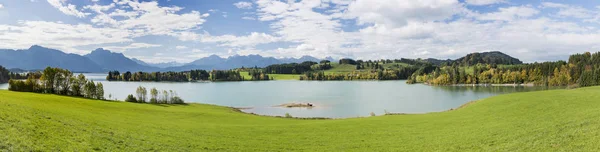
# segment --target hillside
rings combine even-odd
[[[501,52],[495,51],[491,52],[473,53],[472,53],[458,59],[454,60],[454,62],[459,64],[462,65],[470,66],[471,65],[475,65],[479,63],[484,64],[511,65],[518,64],[522,64],[523,62],[518,59],[515,58]]]
[[[162,106],[116,102],[109,102],[60,96],[0,91],[0,149],[11,151],[199,151],[271,151],[275,150],[290,151],[600,151],[600,118],[600,87],[592,87],[572,90],[560,90],[507,94],[481,100],[460,109],[446,112],[414,115],[399,115],[329,120],[303,120],[258,116],[241,113],[226,107],[198,104],[174,106]]]

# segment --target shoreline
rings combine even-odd
[[[457,84],[447,85],[450,86],[485,86],[483,87],[492,86],[515,86],[513,87],[520,86],[529,87],[533,87],[537,86],[532,83],[528,83],[526,84]]]

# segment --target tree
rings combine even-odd
[[[169,93],[165,90],[162,91],[163,99],[162,98],[161,103],[167,103],[168,105],[169,101]]]
[[[44,69],[41,79],[45,94],[46,93],[54,93],[54,87],[55,77],[57,72],[57,68],[48,67]]]
[[[158,103],[158,90],[156,88],[152,88],[150,93],[151,95],[150,103]]]
[[[85,83],[84,89],[85,95],[83,95],[87,98],[93,98],[97,97],[96,94],[96,88],[95,84],[92,79],[92,81],[87,81],[87,83]]]
[[[132,102],[136,103],[137,101],[135,97],[133,95],[129,94],[126,98],[125,101],[128,102]]]
[[[2,66],[0,66],[0,83],[5,83],[9,81],[10,79],[10,73],[7,69]]]
[[[71,84],[70,86],[71,90],[71,95],[76,96],[83,96],[83,89],[87,81],[84,75],[83,74],[79,74],[76,79],[75,77],[74,77],[70,79],[69,80]]]
[[[103,84],[100,82],[99,81],[96,85],[96,99],[98,99],[103,100],[104,98],[104,93]]]
[[[137,99],[138,102],[142,103],[146,102],[147,96],[147,91],[145,87],[139,86],[136,91]]]

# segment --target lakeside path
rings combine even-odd
[[[200,104],[178,105],[158,105],[100,101],[54,95],[0,91],[0,150],[17,151],[203,151],[600,151],[600,102],[600,86],[569,90],[555,90],[506,94],[483,99],[456,110],[425,114],[380,116],[373,117],[323,120],[305,120],[259,116],[242,113],[228,107]]]

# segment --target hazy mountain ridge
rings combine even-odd
[[[40,70],[49,67],[61,67],[76,72],[105,72],[114,70],[123,71],[144,71],[148,72],[155,71],[185,71],[195,69],[201,69],[210,70],[214,69],[223,70],[244,67],[263,67],[274,64],[311,61],[317,62],[321,60],[310,56],[304,56],[300,58],[285,58],[279,59],[272,57],[265,57],[258,55],[250,55],[244,56],[236,55],[225,58],[214,55],[202,58],[186,64],[174,62],[160,63],[148,63],[138,59],[125,57],[122,53],[110,52],[112,51],[99,48],[86,55],[69,54],[58,50],[35,45],[25,50],[20,50],[0,49],[0,64],[8,68],[21,69],[24,71],[31,70]]]
[[[131,58],[131,60],[141,65],[160,68],[165,68],[172,67],[181,66],[185,65],[185,63],[181,63],[173,61],[171,62],[152,63],[150,63],[140,60],[136,58]]]
[[[25,50],[16,50],[4,49],[0,50],[0,65],[10,68],[17,68],[27,70],[43,69],[49,66],[54,67],[59,67],[63,68],[68,69],[75,72],[104,72],[103,68],[88,58],[80,55],[74,54],[68,54],[58,50],[52,49],[47,48],[35,45]]]
[[[111,71],[115,70],[120,71],[155,71],[159,70],[159,68],[153,67],[148,66],[139,64],[131,59],[130,59],[126,57],[121,53],[117,53],[107,50],[100,48],[99,48],[86,55],[83,55],[93,61],[100,66],[103,67],[104,71]]]

